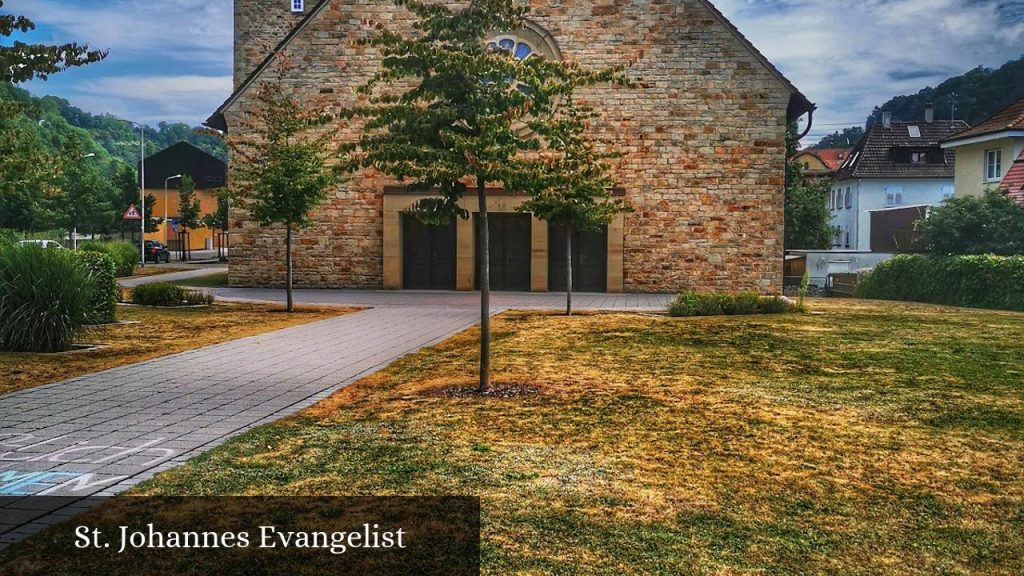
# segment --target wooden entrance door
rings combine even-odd
[[[456,285],[456,227],[454,221],[446,226],[427,226],[411,215],[402,214],[403,250],[403,288],[410,289],[454,290]]]
[[[532,218],[528,214],[494,213],[488,215],[489,224],[490,260],[489,258],[491,290],[518,291],[529,291],[531,275],[531,234]],[[476,260],[477,270],[480,271],[480,260],[479,225],[478,220],[474,223],[477,241]],[[476,274],[478,290],[480,274]]]
[[[599,231],[573,231],[572,253],[573,290],[584,292],[607,292],[607,227],[602,227]],[[548,264],[549,291],[566,291],[566,272],[565,265],[566,243],[566,228],[558,226],[549,226],[549,255]]]

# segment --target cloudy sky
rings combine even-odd
[[[861,124],[873,107],[898,94],[909,93],[980,65],[995,66],[1024,54],[1024,0],[713,0],[717,7],[818,106],[813,137],[842,126]],[[31,16],[40,26],[31,38],[41,41],[80,40],[111,51],[107,61],[26,85],[33,93],[59,95],[91,113],[107,112],[152,123],[165,120],[198,124],[223,101],[231,89],[232,0],[8,0],[4,9]]]

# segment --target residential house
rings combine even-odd
[[[805,179],[810,182],[817,182],[825,180],[831,180],[850,153],[850,149],[836,148],[838,149],[811,149],[801,150],[794,156],[794,160],[801,165]]]
[[[936,120],[930,107],[920,122],[895,122],[887,112],[881,122],[873,124],[837,172],[827,200],[836,232],[833,243],[834,248],[868,252],[871,248],[871,212],[880,209],[937,205],[954,194],[954,156],[951,150],[943,150],[939,143],[967,126],[963,121]]]
[[[217,191],[226,185],[227,164],[221,160],[184,141],[175,144],[146,158],[145,163],[145,194],[155,196],[155,205],[146,207],[148,214],[166,220],[156,232],[146,234],[145,239],[160,241],[174,250],[180,249],[183,236],[177,222],[180,204],[178,188],[183,175],[190,175],[195,185],[195,194],[200,203],[200,217],[216,212],[218,208]],[[213,249],[215,231],[203,227],[188,231],[189,248],[193,250]]]
[[[943,140],[942,145],[944,149],[955,151],[956,161],[955,187],[958,196],[980,196],[988,188],[998,186],[1006,173],[1010,170],[1011,166],[1024,150],[1024,98],[1001,110],[982,122],[971,128],[963,130]]]
[[[604,85],[580,93],[602,113],[591,125],[594,136],[610,142],[626,154],[615,162],[615,175],[634,212],[616,218],[609,226],[579,239],[577,289],[592,291],[754,290],[768,294],[782,290],[786,126],[815,107],[708,0],[679,0],[655,6],[646,0],[600,1],[582,0],[569,3],[533,3],[530,17],[519,29],[496,31],[490,40],[508,47],[514,56],[573,60],[595,70],[630,63],[627,74],[639,84],[634,90]],[[306,287],[419,288],[471,290],[476,286],[477,253],[473,218],[429,229],[404,212],[423,196],[409,193],[402,184],[369,170],[355,174],[330,192],[295,246],[295,284]],[[399,32],[410,32],[411,14],[390,0],[321,0],[235,0],[235,91],[207,122],[209,126],[236,134],[243,130],[259,84],[281,74],[291,93],[337,110],[356,103],[354,88],[371,78],[382,62],[377,50],[354,41],[373,32],[367,22],[382,22]],[[516,209],[526,198],[512,190],[492,189],[490,284],[494,289],[542,291],[564,287],[558,230]],[[230,279],[231,285],[280,286],[284,281],[284,269],[267,263],[283,261],[283,230],[263,228],[236,209]],[[358,124],[341,123],[337,139],[348,142],[358,136]],[[476,213],[476,197],[466,196],[461,207]],[[279,71],[280,53],[288,53],[291,66]]]

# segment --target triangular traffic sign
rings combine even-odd
[[[142,220],[142,217],[139,211],[136,207],[135,204],[131,204],[126,211],[123,216],[124,220]]]

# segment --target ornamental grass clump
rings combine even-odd
[[[89,322],[93,324],[104,324],[116,322],[115,309],[119,295],[119,289],[115,278],[116,270],[116,265],[113,257],[108,254],[96,252],[78,252],[77,257],[91,278],[93,286]]]
[[[169,307],[186,306],[209,305],[214,301],[214,296],[200,290],[188,289],[173,284],[160,282],[140,285],[132,289],[132,303],[140,305]]]
[[[803,307],[784,298],[776,296],[761,296],[753,292],[725,293],[701,293],[694,291],[687,291],[676,296],[669,306],[669,315],[676,317],[729,315],[774,314],[803,311]]]
[[[16,352],[33,352],[48,353],[66,351],[72,348],[76,337],[85,325],[89,324],[94,311],[93,294],[93,278],[80,259],[70,251],[47,249],[32,245],[21,246],[0,242],[0,350]]]

